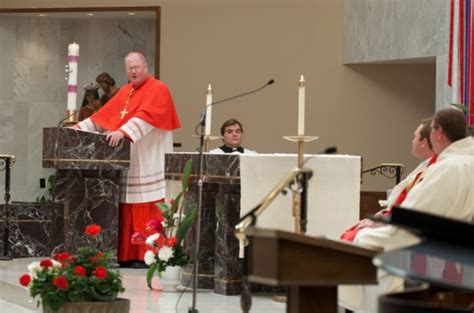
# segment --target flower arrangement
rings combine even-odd
[[[191,205],[187,211],[187,215],[183,214],[184,199],[189,187],[190,175],[192,164],[191,158],[185,164],[182,179],[182,189],[176,197],[168,203],[156,203],[162,213],[162,218],[149,221],[147,224],[145,233],[135,233],[132,237],[132,242],[141,243],[145,243],[151,248],[144,254],[144,262],[149,266],[146,279],[148,287],[152,290],[152,280],[155,273],[161,278],[162,274],[168,266],[184,266],[190,263],[190,258],[182,246],[182,242],[194,221],[197,213],[195,204]]]
[[[110,301],[116,300],[117,294],[124,291],[122,284],[120,273],[116,270],[111,270],[111,255],[108,253],[102,253],[93,247],[83,247],[78,249],[77,255],[72,255],[65,252],[56,254],[50,259],[44,259],[40,261],[31,263],[28,267],[29,273],[22,275],[19,279],[20,284],[28,289],[30,294],[34,298],[39,297],[38,304],[42,303],[44,309],[49,308],[56,312],[65,302]],[[94,224],[85,227],[85,234],[91,246],[95,246],[92,242],[96,240],[101,231],[101,226]]]

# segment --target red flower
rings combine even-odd
[[[171,201],[169,201],[172,207],[173,203],[174,205],[175,200],[173,197],[172,199],[169,200]]]
[[[32,280],[30,275],[26,274],[22,275],[19,279],[19,281],[21,285],[26,287],[31,281]]]
[[[165,244],[166,246],[171,247],[175,245],[176,245],[177,241],[176,237],[171,237],[167,239],[166,238]]]
[[[94,236],[98,235],[101,231],[102,230],[100,225],[94,224],[87,226],[84,231],[86,235],[90,236]]]
[[[48,268],[53,266],[53,264],[51,260],[49,259],[44,259],[46,260],[42,260],[40,263],[40,266],[43,267]]]
[[[58,260],[56,261],[62,262],[69,259],[72,256],[66,252],[64,252],[62,253],[54,254],[53,257],[54,260]]]
[[[160,234],[164,233],[162,224],[160,223],[164,220],[161,218],[153,218],[155,219],[151,219],[146,225],[146,231],[153,233],[160,233]]]
[[[87,274],[87,270],[82,266],[79,265],[74,268],[74,274],[77,276],[86,276]]]
[[[106,278],[108,274],[107,270],[104,266],[100,266],[92,272],[93,275],[99,279],[104,279]]]
[[[89,259],[91,262],[92,263],[94,264],[97,263],[97,258],[95,256],[91,256]]]
[[[166,239],[166,237],[162,235],[161,234],[155,242],[155,243],[159,250],[160,249],[164,246]]]
[[[69,284],[65,276],[61,275],[57,277],[53,280],[53,284],[59,289],[63,289],[62,290],[69,288]]]
[[[105,255],[103,253],[99,251],[100,252],[97,252],[96,256],[97,258],[101,258]]]

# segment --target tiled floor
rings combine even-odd
[[[148,289],[145,280],[145,274],[146,270],[142,269],[121,269],[124,280],[124,284],[126,291],[121,297],[131,299],[131,308],[130,313],[146,313],[150,312],[169,313],[186,313],[192,304],[192,292],[185,292],[181,298],[176,309],[177,301],[181,293],[173,292],[164,292]],[[0,261],[0,299],[0,313],[24,313],[41,312],[41,309],[34,310],[30,302],[29,309],[25,308],[30,300],[26,290],[22,290],[17,282],[20,275],[26,271],[26,266],[35,259],[18,259],[11,261]],[[240,313],[240,296],[222,296],[206,291],[197,292],[196,307],[200,312],[211,313],[223,312],[230,313]],[[286,305],[272,300],[271,296],[253,295],[251,313],[275,312],[273,313],[286,312]],[[13,301],[17,303],[7,302],[6,299],[11,300],[14,298],[20,298]],[[23,303],[23,305],[19,307],[18,302]],[[13,296],[14,293],[20,296]],[[157,280],[156,285],[160,285]]]

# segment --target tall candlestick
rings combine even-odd
[[[73,43],[68,45],[68,73],[69,71],[68,80],[67,108],[69,110],[77,110],[77,81],[78,71],[79,49],[79,44]]]
[[[205,136],[209,136],[211,134],[211,130],[212,110],[212,106],[210,105],[212,102],[212,89],[211,84],[209,84],[207,89],[206,104],[206,119],[205,132]]]
[[[298,108],[298,136],[304,136],[304,131],[305,103],[305,81],[303,75],[301,75],[299,82],[299,87]]]

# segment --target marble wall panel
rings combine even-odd
[[[11,153],[11,145],[8,145],[10,150],[6,151],[7,144],[11,144],[11,139],[13,136],[13,123],[14,105],[13,101],[4,101],[0,100],[0,144],[2,141],[6,144],[0,146],[0,153]]]
[[[11,22],[12,18],[8,17],[2,17],[0,20],[0,36],[2,44],[0,46],[0,57],[7,59],[12,59],[14,56],[14,49],[16,40],[15,31],[15,24]]]
[[[14,66],[11,60],[4,58],[0,57],[0,67],[2,70],[0,76],[0,100],[4,100],[11,101],[13,100],[14,88],[13,70]]]
[[[30,100],[29,96],[30,82],[31,78],[30,77],[30,72],[29,63],[27,59],[13,58],[13,84],[14,84],[13,88],[14,95],[13,93],[14,101],[26,102]]]
[[[406,0],[402,1],[384,0],[344,0],[344,46],[343,59],[344,63],[376,62],[418,58],[433,57],[444,53],[447,49],[447,32],[448,12],[445,0]]]

